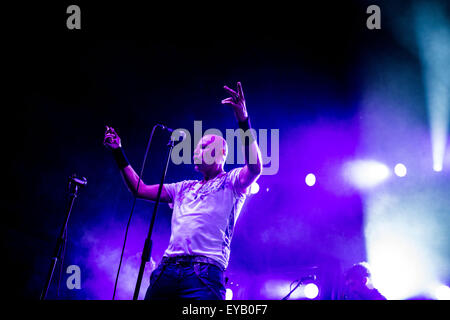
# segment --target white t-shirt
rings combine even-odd
[[[187,180],[176,183],[164,184],[165,189],[170,199],[171,206],[173,208],[170,243],[163,256],[170,257],[180,255],[202,255],[215,260],[226,269],[228,265],[230,253],[230,245],[235,224],[247,195],[239,190],[239,173],[242,168],[238,168],[221,174],[202,185],[199,180]]]

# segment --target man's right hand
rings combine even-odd
[[[106,125],[105,137],[104,135],[104,140],[103,144],[108,147],[112,149],[116,149],[121,147],[121,140],[117,133],[115,132],[114,128],[107,126]]]
[[[159,185],[146,185],[142,180],[140,184],[139,181],[139,176],[129,164],[122,165],[121,163],[128,161],[124,155],[123,150],[120,150],[121,146],[121,139],[112,127],[106,126],[106,130],[103,144],[107,147],[113,150],[113,154],[117,162],[119,157],[119,166],[121,173],[128,188],[138,198],[147,200],[156,201],[159,189]],[[165,188],[162,188],[161,194],[161,198],[160,198],[162,202],[170,202],[171,200]],[[139,183],[139,190],[137,189],[138,183]],[[116,149],[119,152],[115,152]]]

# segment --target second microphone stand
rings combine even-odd
[[[79,189],[87,184],[87,180],[83,177],[82,179],[77,178],[74,173],[69,179],[69,202],[67,207],[66,212],[65,220],[62,226],[54,251],[52,259],[50,268],[49,269],[44,287],[41,293],[40,300],[45,300],[50,286],[55,268],[58,261],[62,258],[62,253],[64,245],[65,246],[67,227],[69,219],[74,203],[74,202],[78,195]]]

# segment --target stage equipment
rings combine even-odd
[[[47,295],[48,291],[53,275],[55,267],[57,263],[62,257],[62,248],[65,248],[67,227],[73,205],[76,198],[77,198],[79,189],[87,185],[87,181],[84,177],[81,179],[77,178],[75,174],[69,177],[68,185],[69,193],[69,202],[67,207],[66,212],[65,220],[60,232],[54,251],[51,264],[48,272],[46,281],[42,292],[39,300],[45,300]]]

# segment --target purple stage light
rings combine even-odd
[[[316,182],[316,178],[314,174],[310,173],[305,177],[305,183],[309,186],[311,187],[315,185]]]

